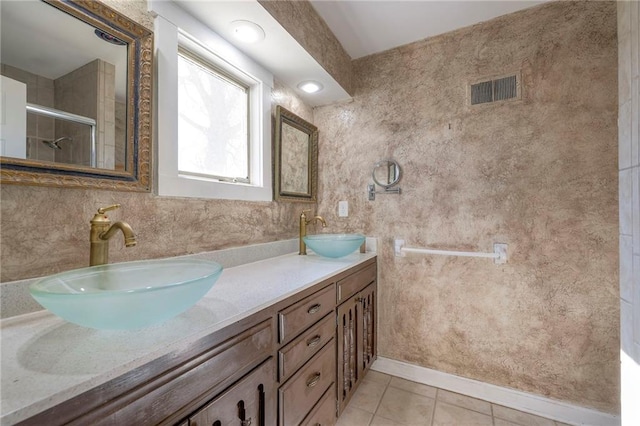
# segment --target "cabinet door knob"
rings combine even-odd
[[[318,384],[319,380],[320,380],[321,374],[320,372],[317,372],[307,381],[306,386],[310,388],[311,387],[313,387]]]
[[[316,335],[307,341],[307,346],[309,347],[313,347],[317,345],[321,340],[321,336],[320,335]]]
[[[249,419],[243,420],[241,422],[241,426],[251,426],[252,423],[252,419],[250,417]]]
[[[321,307],[321,304],[315,304],[310,307],[309,308],[307,312],[309,313],[307,314],[313,314],[319,311]]]

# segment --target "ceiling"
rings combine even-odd
[[[452,0],[430,1],[380,0],[311,0],[311,4],[325,21],[352,59],[361,57],[484,21],[547,1],[489,0]],[[308,52],[284,30],[280,24],[255,0],[172,0],[180,7],[204,23],[229,42],[269,70],[282,82],[296,91],[299,97],[312,107],[350,98],[346,92]],[[252,45],[242,44],[233,39],[231,22],[240,19],[250,20],[262,26],[266,34],[265,40]],[[311,95],[296,88],[302,80],[315,80],[323,84],[325,90]]]
[[[543,1],[444,0],[440,1],[370,0],[310,0],[313,6],[326,22],[350,56],[354,59],[483,21],[538,4]],[[279,24],[256,0],[173,0],[179,5],[269,70],[281,81],[295,90],[306,103],[312,106],[323,105],[350,97],[344,90]],[[91,34],[92,30],[75,20],[57,21],[68,17],[43,3],[35,1],[15,2],[2,1],[2,62],[51,78],[56,78],[100,56],[115,64],[117,70],[125,71],[123,49],[103,42]],[[249,19],[261,25],[267,33],[265,41],[253,45],[242,45],[232,39],[230,23],[238,19]],[[295,88],[302,80],[315,80],[324,84],[324,91],[311,95]],[[119,72],[117,87],[124,88],[125,72]],[[73,31],[89,32],[80,36]],[[38,17],[34,22],[25,17]],[[30,7],[39,7],[43,9],[35,11]]]
[[[311,4],[324,20],[350,56],[355,59],[390,49],[395,47],[485,21],[548,1],[475,0],[469,1],[445,0],[438,1],[374,0],[310,0]]]
[[[537,4],[542,1],[457,1],[311,0],[312,5],[326,22],[348,53],[354,59],[479,22]],[[91,28],[41,2],[29,1],[25,2],[2,2],[2,62],[54,79],[65,74],[97,57],[102,57],[115,64],[118,71],[118,88],[125,88],[126,50],[103,42],[93,35]],[[256,1],[173,0],[180,6],[195,16],[272,72],[287,85],[295,89],[298,83],[304,80],[317,80],[326,87],[322,92],[310,95],[298,90],[298,94],[311,106],[321,105],[348,98],[348,94],[333,79]],[[249,19],[261,25],[267,33],[267,39],[255,45],[242,45],[232,40],[230,22],[239,19]],[[29,20],[37,16],[37,21]]]

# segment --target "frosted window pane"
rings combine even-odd
[[[183,56],[179,56],[178,65],[178,110],[179,114],[178,129],[178,167],[180,172],[232,179],[236,178],[245,179],[249,178],[248,100],[248,90],[230,81],[221,75]]]

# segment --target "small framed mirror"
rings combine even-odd
[[[1,183],[137,191],[150,191],[151,112],[153,35],[151,31],[98,1],[70,0],[39,0],[29,1],[1,2],[1,75],[2,103],[0,107],[0,147]]]
[[[275,161],[274,194],[276,201],[316,202],[317,196],[317,175],[318,133],[317,127],[279,105],[276,110],[275,145]]]

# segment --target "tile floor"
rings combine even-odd
[[[558,422],[441,389],[413,382],[374,371],[369,371],[338,421],[337,426],[480,426],[568,426]]]

